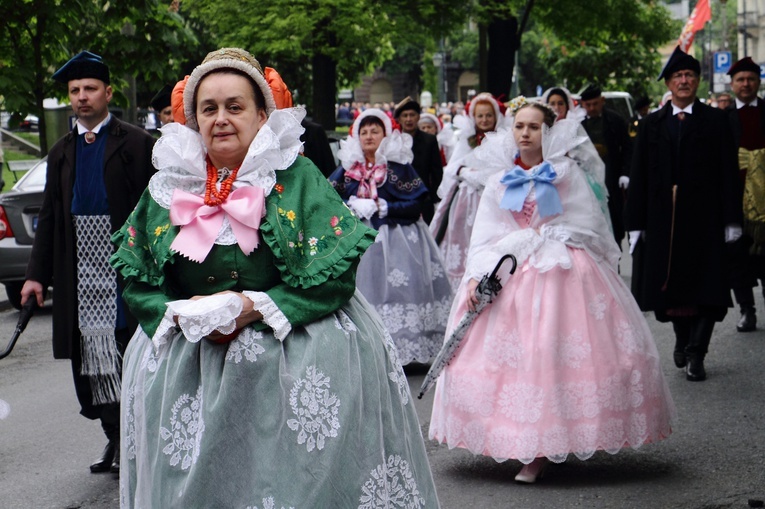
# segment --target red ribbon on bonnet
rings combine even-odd
[[[259,245],[258,232],[265,205],[265,195],[262,188],[255,186],[247,186],[233,190],[225,202],[217,206],[205,205],[203,197],[184,191],[176,189],[173,194],[170,209],[170,218],[173,225],[181,226],[180,231],[171,245],[172,249],[194,261],[201,263],[212,248],[223,223],[224,215],[228,217],[230,225],[239,246],[245,255],[249,255]]]

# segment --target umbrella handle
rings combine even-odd
[[[517,267],[517,260],[515,256],[511,254],[506,254],[501,257],[490,276],[490,280],[496,278],[497,273],[505,261],[509,258],[511,259],[513,263],[512,267],[509,272],[510,274],[514,274]]]

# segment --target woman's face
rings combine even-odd
[[[557,114],[557,121],[565,118],[568,111],[568,104],[565,98],[558,94],[554,94],[549,96],[547,102]]]
[[[196,116],[200,131],[212,162],[217,167],[238,165],[243,161],[251,143],[267,118],[265,110],[256,106],[254,93],[251,82],[242,75],[215,73],[202,78],[197,90]]]
[[[489,132],[494,130],[496,125],[496,116],[495,111],[492,105],[481,101],[480,103],[476,104],[474,110],[474,116],[476,127],[483,132]]]
[[[519,148],[523,161],[528,164],[536,164],[542,160],[542,129],[544,118],[544,114],[535,107],[526,107],[519,110],[515,117],[513,128],[513,133],[516,143]]]
[[[374,160],[374,155],[385,135],[384,130],[378,123],[371,123],[366,125],[365,125],[359,129],[359,141],[363,151],[367,157]]]
[[[433,135],[437,135],[437,129],[435,125],[432,121],[428,120],[421,120],[419,124],[419,129],[424,132]]]

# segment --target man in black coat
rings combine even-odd
[[[704,362],[715,321],[721,321],[731,305],[725,244],[740,237],[742,220],[740,192],[735,172],[735,151],[726,113],[701,103],[696,97],[700,71],[699,62],[677,48],[659,77],[672,92],[672,101],[643,120],[639,126],[630,178],[629,195],[626,208],[626,222],[632,250],[640,242],[644,260],[642,265],[633,267],[633,277],[644,282],[643,294],[636,297],[643,310],[653,310],[660,322],[672,321],[676,339],[674,361],[677,366],[685,369],[687,381],[700,381],[706,378]]]
[[[71,360],[76,392],[83,417],[100,420],[108,442],[102,454],[90,467],[92,472],[119,472],[119,423],[121,356],[137,324],[122,302],[117,274],[107,261],[114,251],[109,238],[123,225],[144,191],[153,172],[151,157],[154,140],[146,131],[120,121],[109,113],[108,104],[112,97],[108,68],[98,55],[85,51],[74,57],[53,75],[53,79],[67,86],[69,96],[77,121],[74,129],[57,142],[48,153],[46,184],[32,251],[21,296],[22,300],[34,299],[42,307],[44,290],[53,282],[56,294],[53,309],[53,358]]]
[[[765,101],[756,97],[760,84],[760,66],[752,61],[751,57],[746,57],[733,64],[728,73],[731,77],[731,85],[735,98],[735,106],[731,105],[727,111],[735,146],[739,150],[738,168],[743,190],[744,235],[731,246],[731,284],[735,298],[741,309],[741,317],[737,324],[737,330],[741,333],[756,330],[756,318],[753,288],[760,279],[765,293],[765,140]]]
[[[632,141],[628,133],[626,121],[618,114],[605,108],[605,101],[600,88],[594,85],[590,85],[581,94],[582,105],[587,115],[582,124],[605,164],[605,178],[607,190],[609,194],[608,204],[615,240],[620,247],[625,233],[623,216],[624,200],[625,191],[629,183],[629,172],[632,150]]]
[[[423,218],[429,225],[434,213],[434,206],[440,199],[436,193],[443,177],[443,170],[438,142],[435,136],[424,132],[419,129],[420,105],[408,96],[397,105],[394,111],[394,117],[400,125],[403,132],[412,136],[413,140],[412,150],[414,155],[412,165],[425,184],[429,192],[429,198],[423,209]]]

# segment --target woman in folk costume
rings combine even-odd
[[[546,90],[541,97],[541,102],[549,105],[555,112],[557,116],[556,120],[568,119],[581,121],[585,114],[583,110],[575,105],[571,92],[566,87],[554,87]],[[507,111],[511,111],[509,108]]]
[[[440,156],[441,154],[442,167],[446,165],[453,151],[456,140],[452,127],[445,127],[441,119],[432,113],[424,112],[420,114],[420,119],[418,125],[419,129],[429,134],[436,136],[439,146]]]
[[[504,115],[501,105],[490,93],[482,93],[475,96],[466,106],[466,114],[454,117],[454,126],[459,129],[458,140],[452,156],[444,171],[444,177],[437,194],[443,199],[438,203],[434,217],[430,224],[430,230],[441,250],[448,277],[453,289],[457,288],[464,273],[470,238],[480,197],[487,178],[495,170],[470,165],[467,161],[472,151],[481,144],[487,133],[504,128]]]
[[[341,142],[339,154],[341,165],[328,179],[355,214],[378,231],[376,242],[365,253],[360,263],[356,279],[359,290],[380,314],[397,347],[402,365],[413,362],[426,363],[440,351],[452,297],[439,252],[421,216],[428,191],[412,166],[411,136],[392,130],[391,119],[382,110],[371,108],[366,110],[354,121],[349,138]]]
[[[355,271],[362,253],[373,243],[374,231],[357,221],[311,161],[299,155],[302,109],[275,110],[275,99],[257,61],[243,49],[227,48],[212,52],[190,75],[183,93],[185,124],[175,123],[163,127],[152,158],[159,171],[128,221],[113,239],[118,249],[111,262],[126,279],[125,300],[141,324],[124,357],[121,501],[122,507],[379,507],[379,500],[394,497],[405,507],[439,507],[410,391],[391,339],[374,311],[355,290]]]
[[[493,269],[502,255],[510,253],[516,256],[519,267],[511,277],[504,271],[504,288],[471,325],[455,357],[438,378],[429,435],[433,439],[502,461],[513,458],[525,464],[515,480],[528,483],[535,481],[549,460],[559,464],[571,453],[585,460],[601,449],[613,454],[628,446],[634,448],[669,436],[675,411],[647,323],[616,269],[620,253],[582,169],[566,153],[578,143],[578,122],[563,119],[553,125],[554,113],[541,103],[529,103],[517,110],[511,132],[490,134],[474,156],[498,171],[487,180],[472,236],[467,270],[449,320],[449,330],[476,304],[475,290],[479,279]]]

